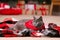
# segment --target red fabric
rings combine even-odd
[[[18,35],[16,35],[11,31],[13,30],[9,30],[9,26],[10,27],[14,26],[9,24],[7,25],[6,23],[2,23],[1,25],[0,23],[0,29],[4,29],[2,30],[1,31],[4,37],[16,37]]]
[[[34,20],[30,20],[25,23],[25,24],[28,29],[31,29],[35,31],[45,29],[45,28],[44,24],[41,28],[36,28],[36,27],[32,25],[32,21]]]
[[[42,14],[42,15],[46,15],[46,10],[48,9],[44,8],[40,8],[39,10],[41,10]]]
[[[20,9],[14,8],[16,9],[10,8],[8,9],[3,7],[6,7],[4,6],[9,4],[4,3],[0,3],[0,8],[4,8],[2,9],[0,9],[0,14],[5,15],[15,15],[22,14],[22,9]]]
[[[49,25],[47,26],[52,27],[50,25],[54,26],[52,28],[58,31],[60,31],[60,26],[57,26],[57,25],[53,23],[49,23]]]
[[[23,4],[18,3],[17,6],[20,6],[18,7],[25,5]]]
[[[31,37],[41,37],[43,35],[37,35],[36,33],[38,32],[32,32],[31,35]]]
[[[34,37],[41,37],[41,35],[37,36],[39,35],[35,34],[39,32],[36,31],[40,30],[44,30],[45,28],[44,24],[42,27],[38,28],[36,28],[36,27],[32,25],[32,21],[34,20],[30,20],[26,22],[25,25],[27,28],[32,30],[31,36]]]
[[[4,21],[9,21],[13,22],[14,20],[11,18],[6,18],[6,20],[5,18],[1,24],[0,22],[0,29],[4,29],[2,30],[0,30],[3,36],[6,37],[16,37],[18,36],[14,34],[12,30],[9,30],[9,28],[13,27],[14,24],[8,24]]]
[[[0,28],[5,29],[1,31],[3,32],[1,33],[5,36],[3,37],[16,37],[18,35],[16,35],[11,31],[13,30],[8,30],[10,26],[11,27],[14,26],[9,24],[3,23],[1,25],[0,23]],[[38,36],[33,34],[37,33],[38,30],[46,29],[45,28],[43,25],[42,28],[36,28],[36,27],[32,25],[32,21],[34,20],[30,20],[26,22],[25,25],[27,28],[33,30],[32,35],[34,36]]]
[[[55,26],[53,29],[57,30],[59,33],[60,35],[60,26]]]
[[[1,25],[0,23],[0,28],[4,29],[8,29],[9,28],[7,24],[6,23],[2,23]]]
[[[42,7],[39,9],[42,13],[42,15],[46,15],[46,11],[49,10],[45,8],[43,4]]]
[[[8,37],[16,37],[18,35],[12,34],[6,34],[3,36]]]
[[[1,2],[0,4],[0,9],[1,7]]]
[[[5,5],[9,5],[6,3],[0,3],[0,7],[4,8]]]
[[[60,35],[60,26],[57,26],[57,25],[53,23],[49,23],[49,25],[47,26],[51,27],[50,25],[54,26],[52,27],[55,31],[56,29],[59,33]]]
[[[18,35],[12,34],[14,33],[10,30],[2,30],[2,35],[3,33],[4,37],[16,37]]]
[[[34,10],[36,10],[36,4],[34,4]]]
[[[0,9],[0,14],[7,15],[15,15],[22,14],[22,9],[2,9],[1,11]]]

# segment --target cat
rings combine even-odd
[[[33,19],[24,19],[20,20],[11,28],[13,31],[13,33],[19,36],[30,36],[32,30],[26,27],[25,24],[27,22],[30,20],[32,20],[32,23],[31,24],[36,28],[38,28],[38,30],[40,31],[45,28],[44,25],[44,23],[42,19],[42,16],[41,16],[38,18],[37,19],[34,15]],[[16,32],[17,29],[19,32]],[[39,28],[43,28],[42,29],[39,29]],[[42,26],[43,24],[43,27]],[[32,26],[32,28],[33,28],[33,27]]]

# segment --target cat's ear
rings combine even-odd
[[[42,16],[40,16],[38,20],[43,21]]]
[[[36,18],[37,17],[33,16],[33,19],[36,20]]]

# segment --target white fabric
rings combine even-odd
[[[11,7],[8,5],[6,5],[3,7],[9,9]]]
[[[34,4],[26,4],[25,7],[25,9],[34,10]]]
[[[1,29],[0,27],[0,30],[4,30],[5,29]]]
[[[19,21],[17,19],[13,18],[11,19],[14,21]]]

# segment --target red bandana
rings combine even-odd
[[[30,20],[26,22],[25,25],[27,28],[35,31],[45,29],[45,28],[44,24],[42,27],[38,28],[37,28],[33,25],[32,24],[33,20]]]

